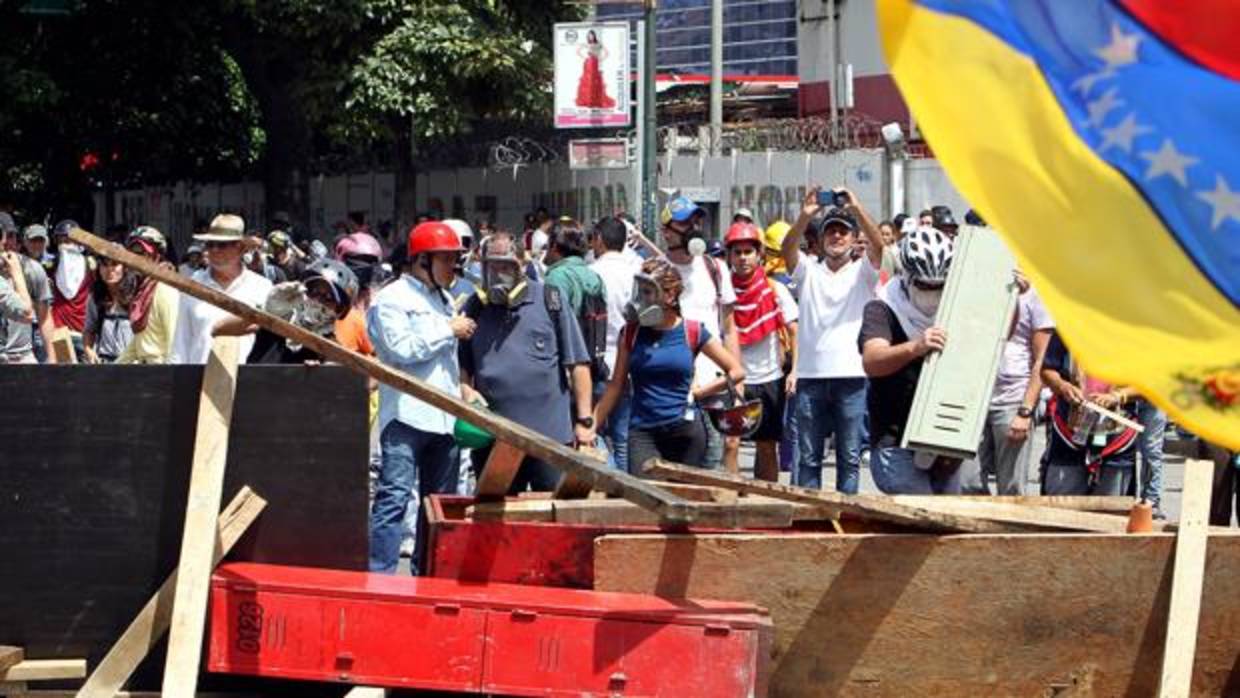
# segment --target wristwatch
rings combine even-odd
[[[586,428],[590,429],[594,427],[594,420],[592,416],[586,416],[584,417],[579,417],[574,420],[576,424]]]
[[[1022,405],[1017,411],[1017,416],[1023,418],[1032,418],[1033,412],[1031,408]]]

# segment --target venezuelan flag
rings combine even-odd
[[[1199,436],[1240,450],[1240,39],[1240,6],[1232,0],[1206,0],[1184,3],[1155,0],[878,0],[884,50],[896,80],[928,140],[957,188],[1004,236],[1047,303],[1069,347],[1089,372],[1106,380],[1134,386]]]

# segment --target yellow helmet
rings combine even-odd
[[[763,244],[768,249],[777,252],[781,250],[783,241],[791,229],[791,225],[783,220],[779,220],[769,225],[766,229],[763,236]]]

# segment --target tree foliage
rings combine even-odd
[[[51,190],[59,198],[104,185],[126,186],[186,179],[200,181],[259,176],[268,184],[268,202],[280,203],[275,189],[295,189],[298,174],[309,174],[326,155],[357,159],[409,143],[410,136],[421,142],[461,135],[488,120],[544,122],[550,120],[551,24],[577,16],[577,10],[562,0],[465,0],[458,2],[415,0],[200,0],[184,3],[161,0],[80,0],[68,17],[35,17],[18,11],[24,3],[0,0],[0,18],[9,40],[0,43],[0,175],[3,186]]]

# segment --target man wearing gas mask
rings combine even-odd
[[[683,318],[701,323],[711,336],[720,337],[725,348],[740,360],[740,349],[733,317],[733,310],[736,300],[730,273],[722,261],[706,256],[704,233],[699,226],[704,212],[686,196],[671,199],[661,214],[662,234],[667,246],[666,258],[683,278],[684,288],[680,298],[680,311]],[[695,361],[694,385],[698,387],[715,382],[724,372],[719,365],[704,354],[697,354]],[[706,427],[707,441],[704,465],[709,468],[719,468],[723,458],[724,438],[708,421]]]
[[[595,440],[589,358],[575,315],[558,290],[526,277],[523,266],[514,253],[510,237],[493,237],[482,260],[482,285],[463,307],[463,315],[477,321],[477,333],[461,342],[459,355],[463,384],[476,393],[469,398],[482,401],[492,411],[562,444],[593,447]],[[554,490],[560,474],[545,462],[527,457],[521,466],[510,490],[517,493],[528,488],[538,491]],[[480,472],[490,454],[490,447],[474,450],[471,454],[475,471]]]
[[[408,236],[406,272],[377,293],[367,315],[367,330],[379,360],[412,375],[445,393],[461,394],[460,369],[457,361],[458,343],[472,336],[477,325],[470,319],[457,315],[447,291],[454,281],[456,265],[463,248],[454,230],[440,222],[429,221],[416,225]],[[453,435],[455,417],[390,386],[380,385],[379,425],[382,460],[370,521],[370,572],[395,573],[399,561],[405,514],[415,482],[419,501],[429,494],[455,492],[459,477],[460,460]],[[424,521],[419,521],[411,572],[417,574],[426,538]]]

